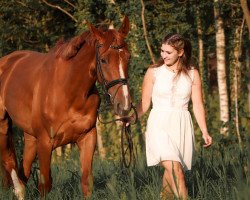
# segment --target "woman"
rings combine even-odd
[[[163,189],[161,195],[163,199],[174,195],[183,199],[187,199],[187,190],[185,185],[184,170],[191,170],[191,165],[194,146],[194,133],[192,121],[190,114],[188,110],[188,104],[191,97],[192,101],[194,114],[202,133],[206,148],[212,144],[212,139],[208,132],[206,124],[204,107],[202,97],[201,80],[197,69],[190,65],[191,53],[191,43],[179,34],[173,34],[165,37],[162,43],[161,50],[161,57],[158,63],[149,67],[145,75],[142,87],[142,97],[141,101],[137,107],[138,116],[141,117],[149,108],[152,100],[153,106],[148,119],[146,134],[146,146],[147,166],[153,166],[159,164],[164,167],[163,181]]]

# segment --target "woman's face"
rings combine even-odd
[[[162,44],[161,49],[161,56],[163,59],[165,64],[170,67],[171,66],[173,66],[183,54],[183,49],[179,52],[176,50],[170,45],[166,44]]]

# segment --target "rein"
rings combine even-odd
[[[118,88],[114,95],[113,100],[115,97],[117,92],[122,85],[126,85],[128,84],[128,80],[124,78],[116,79],[112,81],[108,82],[105,78],[102,70],[102,66],[101,62],[100,53],[99,49],[104,45],[99,43],[96,47],[96,54],[97,68],[97,72],[99,73],[101,80],[101,84],[103,88],[104,94],[107,104],[104,109],[100,111],[98,108],[98,113],[97,117],[99,121],[103,124],[107,124],[112,123],[117,121],[121,121],[123,122],[121,135],[122,155],[122,163],[126,166],[124,167],[129,168],[132,162],[133,150],[133,143],[132,139],[131,128],[129,124],[127,127],[127,123],[128,123],[131,116],[127,117],[123,117],[116,119],[108,121],[102,121],[99,116],[99,114],[104,111],[103,110],[107,110],[107,108],[111,106],[112,102],[111,96],[108,90],[112,87],[118,84],[122,84]],[[138,119],[138,115],[135,106],[134,107],[132,103],[131,105],[131,109],[132,108],[135,114],[135,120],[133,124],[135,124],[136,123]],[[111,45],[108,47],[117,50],[122,49],[125,45],[121,45],[115,46]],[[129,152],[130,159],[128,163],[125,158],[127,150],[129,151]],[[128,149],[127,149],[125,150],[124,151],[125,140],[127,140],[128,144]]]
[[[130,124],[128,125],[126,124],[130,121],[128,119],[132,116],[127,117],[123,117],[116,119],[108,121],[102,121],[99,116],[101,112],[98,109],[98,112],[97,117],[101,124],[109,124],[118,121],[122,121],[121,136],[121,145],[122,161],[123,165],[127,168],[130,168],[131,165],[133,161],[132,161],[134,158],[133,143],[131,130],[131,126]],[[135,114],[135,122],[134,120],[133,124],[136,124],[138,120],[138,114],[135,107],[132,103],[131,106]],[[127,162],[126,155],[127,153],[129,157],[129,159]],[[128,143],[127,146],[128,146],[126,149],[125,145],[126,141]]]

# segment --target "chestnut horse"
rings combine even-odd
[[[32,163],[37,155],[38,156],[40,172],[39,190],[42,196],[51,190],[52,182],[50,167],[52,150],[60,146],[70,143],[76,143],[79,149],[82,175],[81,180],[81,185],[85,198],[91,194],[92,176],[92,162],[97,138],[96,128],[97,110],[100,103],[100,99],[95,84],[97,80],[103,85],[112,102],[115,113],[121,117],[126,117],[131,109],[131,100],[127,83],[128,73],[128,63],[130,56],[127,45],[124,40],[129,31],[129,22],[127,17],[125,17],[119,30],[100,30],[88,23],[89,30],[80,35],[73,38],[67,42],[60,42],[51,50],[47,54],[30,51],[16,51],[0,59],[0,157],[4,176],[3,181],[5,185],[13,185],[16,196],[20,199],[24,199],[24,189],[30,174]],[[23,157],[18,171],[13,141],[11,127],[12,121],[24,131],[24,144]]]

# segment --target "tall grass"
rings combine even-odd
[[[226,200],[246,200],[250,199],[249,172],[249,156],[250,151],[249,145],[244,145],[244,152],[240,150],[235,142],[220,139],[211,147],[207,149],[199,148],[196,152],[192,170],[186,173],[186,182],[188,189],[189,199]],[[150,200],[159,199],[159,195],[161,188],[163,170],[160,166],[152,167],[146,167],[145,155],[141,154],[136,159],[135,167],[131,169],[122,168],[119,161],[105,160],[103,161],[95,154],[93,166],[94,186],[94,192],[90,199],[95,200],[111,200],[121,199],[124,200]],[[46,197],[40,198],[37,188],[38,177],[37,174],[38,168],[37,163],[33,164],[32,175],[27,185],[26,194],[26,199],[49,199],[53,200],[62,199],[68,200],[75,199],[83,199],[80,183],[80,171],[79,154],[77,148],[73,148],[69,156],[60,158],[52,164],[52,170],[53,184],[52,191]],[[5,189],[1,186],[0,191],[0,199],[15,199],[11,189]]]

